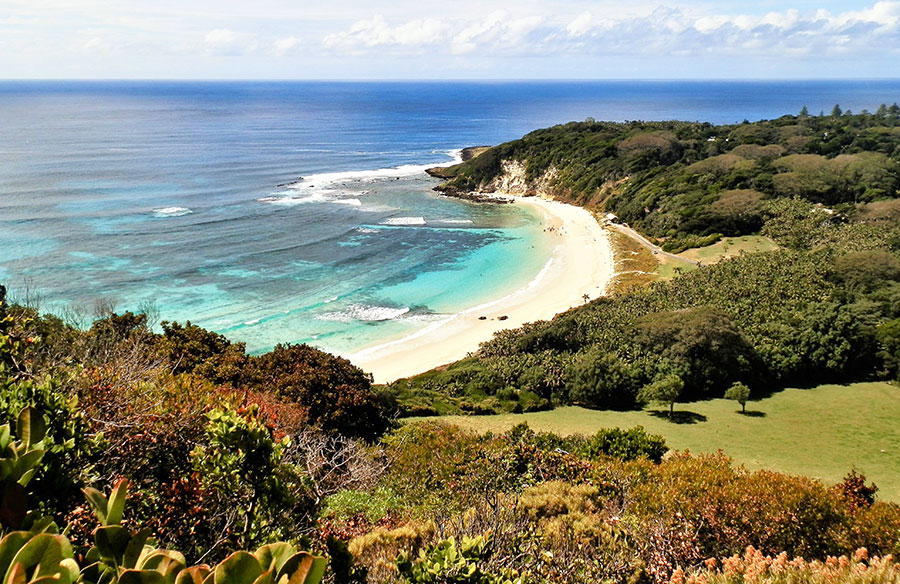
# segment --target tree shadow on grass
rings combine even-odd
[[[749,410],[742,412],[738,411],[739,414],[747,417],[762,418],[767,416],[766,412],[755,410]]]
[[[677,424],[694,424],[707,421],[707,416],[694,412],[689,411],[677,410],[671,413],[667,410],[652,410],[648,412],[651,416]]]

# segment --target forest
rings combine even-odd
[[[771,238],[779,249],[732,258],[638,289],[612,294],[546,321],[499,333],[464,361],[385,386],[350,362],[304,345],[280,345],[265,354],[248,355],[243,345],[188,322],[157,322],[154,314],[100,310],[90,325],[78,327],[0,289],[0,567],[4,584],[124,584],[475,583],[479,584],[574,583],[900,582],[900,504],[879,499],[877,486],[854,468],[837,484],[765,470],[749,471],[721,453],[680,453],[640,427],[603,429],[592,435],[560,436],[519,425],[505,432],[478,434],[435,421],[415,422],[415,415],[530,411],[575,403],[608,410],[659,404],[670,413],[677,402],[727,396],[741,402],[789,386],[874,379],[895,380],[900,376],[900,226],[898,222],[899,107],[869,113],[789,116],[768,122],[719,127],[706,124],[584,122],[543,130],[487,151],[457,169],[466,189],[484,185],[501,160],[528,152],[527,171],[536,178],[555,165],[559,198],[613,213],[662,243],[709,236],[711,215],[752,216],[753,220],[716,223],[717,233],[752,233]]]

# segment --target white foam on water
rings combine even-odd
[[[429,168],[444,165],[452,165],[461,162],[461,149],[437,153],[450,157],[451,161],[436,161],[428,164],[410,165],[402,165],[394,167],[366,170],[358,170],[322,173],[304,176],[301,180],[286,186],[293,189],[319,185],[334,185],[338,183],[363,182],[369,182],[374,180],[405,177],[417,175],[422,173]]]
[[[342,322],[346,323],[351,321],[378,322],[392,320],[399,318],[411,311],[409,307],[400,308],[368,305],[350,305],[345,311],[327,313],[317,316],[316,320]]]
[[[171,207],[167,207],[155,209],[152,210],[153,215],[160,218],[175,217],[181,216],[193,213],[191,209],[184,207],[173,206]]]
[[[470,308],[458,313],[450,315],[433,315],[433,321],[423,328],[407,336],[363,349],[344,356],[354,359],[361,359],[390,347],[403,344],[430,334],[463,316],[480,312],[509,301],[523,294],[537,286],[547,275],[554,264],[554,257],[551,257],[536,276],[529,283],[525,288],[517,290],[505,296]],[[554,256],[559,251],[560,245],[553,252]]]
[[[362,206],[361,201],[357,197],[367,195],[371,189],[356,190],[352,187],[384,180],[395,179],[423,174],[426,169],[442,165],[450,165],[461,162],[461,149],[442,153],[452,159],[447,161],[415,165],[404,165],[388,168],[322,173],[309,175],[289,184],[280,185],[278,190],[268,196],[257,199],[258,202],[282,205],[293,205],[309,203],[329,202],[353,206]],[[337,198],[338,193],[354,195],[352,198]],[[343,191],[341,187],[350,187]]]
[[[363,234],[370,234],[379,233],[379,231],[380,230],[371,228],[365,227],[357,227],[356,231]]]
[[[474,224],[474,221],[469,219],[439,219],[435,220],[431,220],[430,223],[434,223],[451,225]]]
[[[316,192],[305,196],[270,196],[257,199],[258,202],[284,206],[291,206],[303,204],[326,202],[327,200],[323,192]]]
[[[422,226],[426,225],[425,217],[394,217],[381,222],[382,225],[397,226]]]

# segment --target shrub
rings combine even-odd
[[[393,581],[398,574],[396,560],[400,554],[415,554],[433,535],[435,531],[434,525],[430,523],[411,523],[394,529],[377,528],[362,536],[352,539],[347,547],[355,563],[365,568],[371,581],[378,582]]]
[[[617,428],[600,430],[591,438],[587,442],[581,452],[592,459],[598,459],[600,455],[613,457],[625,461],[633,460],[644,457],[658,464],[668,449],[662,436],[648,434],[641,425],[627,430]]]
[[[175,373],[186,372],[196,374],[217,383],[228,383],[234,385],[238,383],[247,360],[244,343],[232,343],[223,336],[195,325],[189,321],[182,325],[176,322],[164,322],[160,323],[163,329],[163,335],[158,341],[160,349],[168,358]]]
[[[371,387],[371,377],[345,359],[331,355],[306,345],[278,345],[270,352],[250,358],[244,370],[244,383],[251,387],[272,392],[281,399],[294,402],[308,409],[309,420],[326,431],[372,440],[379,436],[390,427],[391,422]]]
[[[420,552],[417,558],[413,559],[408,553],[401,552],[396,559],[399,574],[410,584],[524,584],[526,579],[513,570],[505,570],[495,573],[485,571],[482,564],[489,554],[490,536],[480,536],[475,538],[464,537],[458,545],[454,537],[434,543]]]

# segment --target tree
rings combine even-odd
[[[664,404],[669,406],[669,418],[673,413],[675,401],[679,398],[684,388],[684,381],[677,375],[673,374],[669,374],[645,386],[639,391],[638,396],[639,400],[646,403],[653,402]]]
[[[724,395],[725,399],[730,399],[738,402],[742,407],[742,413],[746,413],[746,403],[750,395],[750,388],[745,384],[741,382],[734,382],[726,391]]]
[[[216,383],[228,383],[236,385],[247,359],[244,343],[232,343],[222,335],[202,328],[187,321],[184,326],[178,323],[163,321],[161,325],[164,332],[158,343],[161,351],[169,360],[175,373],[192,373],[206,378]]]
[[[707,306],[701,306],[682,310],[652,313],[641,317],[638,321],[634,338],[648,354],[658,356],[675,366],[675,370],[658,368],[646,377],[655,378],[676,372],[684,383],[686,397],[705,397],[713,395],[731,379],[743,378],[752,373],[751,363],[755,361],[754,351],[731,318],[720,309]]]
[[[246,387],[274,393],[279,398],[308,408],[309,420],[326,432],[334,432],[353,437],[369,440],[375,439],[391,426],[391,422],[378,398],[371,389],[372,377],[347,360],[324,352],[304,344],[298,345],[278,345],[270,352],[249,358],[243,372],[243,381]]]
[[[799,117],[802,118],[806,118],[809,116],[809,112],[807,107],[805,104],[800,111],[799,113]]]
[[[835,104],[835,105],[832,110],[830,115],[835,118],[839,117],[843,114],[842,110],[838,104]]]
[[[568,387],[570,400],[588,407],[607,408],[627,407],[632,405],[634,400],[634,380],[635,374],[630,367],[613,353],[606,353],[599,350],[590,350],[574,363],[568,376]]]

